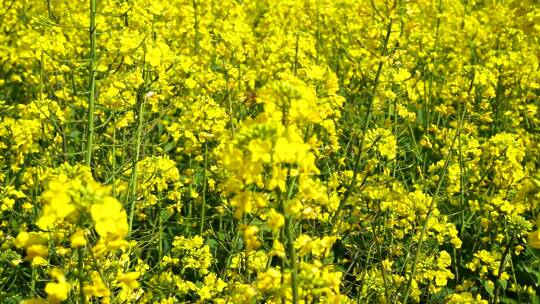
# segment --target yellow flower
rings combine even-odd
[[[41,256],[37,256],[33,258],[32,257],[31,265],[35,267],[42,266],[47,266],[48,264],[48,260]]]
[[[309,236],[305,234],[302,234],[298,236],[294,242],[294,246],[298,251],[298,256],[302,256],[312,252],[311,251],[313,244],[313,239]]]
[[[59,303],[63,301],[67,300],[69,294],[70,288],[70,284],[66,282],[54,283],[50,282],[52,283],[47,283],[46,288],[45,286],[45,291],[48,295],[47,300],[52,303]]]
[[[257,288],[260,290],[266,291],[265,290],[277,289],[281,287],[281,280],[282,276],[280,271],[274,268],[269,268],[266,272],[259,274],[258,273]]]
[[[285,256],[285,249],[283,244],[277,240],[274,240],[273,243],[271,251],[267,254],[270,256],[277,256],[281,258],[284,258]]]
[[[85,236],[85,231],[82,229],[78,229],[70,238],[71,246],[72,248],[76,248],[81,247],[86,245],[87,243]]]
[[[274,166],[272,170],[272,178],[268,181],[267,186],[267,190],[272,190],[278,188],[281,192],[285,192],[286,190],[287,169],[282,169],[277,166]]]
[[[279,231],[279,230],[285,223],[285,219],[283,215],[281,213],[277,212],[273,209],[272,208],[268,215],[267,223],[272,229],[275,232]]]
[[[272,143],[268,140],[255,139],[250,141],[248,145],[248,149],[251,153],[251,161],[254,162],[262,161],[262,162],[266,163],[270,162],[271,157],[269,152],[270,152]]]
[[[259,232],[259,228],[258,227],[253,225],[249,225],[249,226],[244,227],[244,238],[246,249],[248,252],[258,248],[261,244],[257,237],[257,233]]]
[[[24,259],[32,260],[32,264],[38,266],[46,265],[47,261],[44,259],[48,254],[48,246],[46,246],[48,239],[44,234],[35,232],[25,232],[23,231],[18,234],[13,244],[18,248],[25,248],[26,255]]]
[[[72,203],[71,198],[67,192],[65,186],[60,179],[50,183],[49,190],[42,194],[42,198],[45,202],[43,207],[42,214],[37,222],[38,227],[44,230],[49,230],[54,225],[61,221],[76,210],[76,206]]]
[[[528,242],[527,242],[529,246],[535,248],[540,249],[540,231],[538,230],[531,232],[528,235]]]
[[[92,283],[84,285],[83,289],[86,296],[93,297],[109,297],[110,295],[110,290],[106,287],[101,278],[99,274],[100,273],[94,272],[91,276]]]
[[[127,215],[121,204],[113,197],[105,197],[102,202],[91,205],[91,214],[94,221],[96,231],[99,235],[112,250],[128,244],[123,239],[128,233]]]
[[[136,272],[121,273],[116,276],[117,280],[129,288],[134,289],[138,288],[140,284],[139,284],[137,280],[140,276],[140,272],[134,271]]]
[[[71,287],[71,285],[66,281],[64,276],[61,270],[57,269],[51,269],[51,276],[58,282],[51,282],[47,283],[45,287],[45,291],[47,294],[47,300],[51,303],[59,303],[63,301],[67,300]]]
[[[38,244],[43,244],[47,243],[47,239],[43,234],[36,232],[29,232],[21,231],[17,236],[14,242],[14,245],[18,248],[22,248]]]

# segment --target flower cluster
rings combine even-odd
[[[273,0],[82,0],[62,1],[0,0],[0,303],[48,303],[489,303],[538,302],[540,230],[540,6],[534,1],[506,0],[493,1]]]

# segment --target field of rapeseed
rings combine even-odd
[[[540,220],[540,68],[540,1],[534,0],[89,0],[0,0],[0,303],[494,303],[540,303]]]

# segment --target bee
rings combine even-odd
[[[256,103],[257,97],[255,92],[254,91],[250,91],[246,93],[246,96],[244,102],[247,106],[250,106]]]

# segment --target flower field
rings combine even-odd
[[[536,0],[113,0],[0,0],[0,303],[219,303],[540,303],[540,217],[540,51],[540,2]]]

